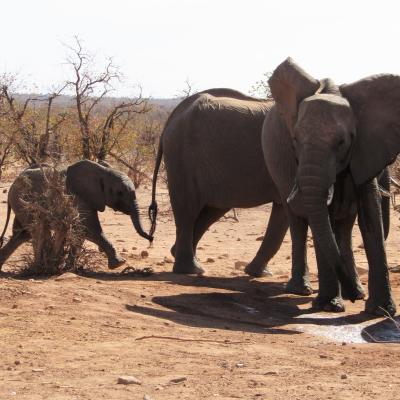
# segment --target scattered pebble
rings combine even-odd
[[[236,366],[238,368],[243,368],[244,366],[244,364],[242,363],[237,363]]]
[[[152,399],[149,395],[145,394],[143,398],[143,400],[152,400]]]
[[[83,300],[79,297],[78,296],[74,296],[73,298],[73,302],[77,303],[81,303],[82,301]]]
[[[3,189],[3,193],[7,193],[7,189]]]
[[[208,258],[207,258],[206,262],[209,263],[214,263],[215,261],[215,259],[210,257]]]
[[[260,236],[256,238],[256,241],[262,241],[264,238],[264,236]]]
[[[341,377],[341,379],[346,379],[349,377],[345,374],[342,374]]]
[[[21,361],[19,360],[15,360],[14,363],[16,365],[20,365],[21,363]]]
[[[322,359],[324,359],[328,358],[328,356],[323,354],[321,354],[318,356]]]
[[[117,384],[121,384],[128,385],[133,384],[140,385],[142,384],[140,380],[133,376],[119,376],[118,379]]]
[[[33,372],[37,373],[42,372],[45,370],[42,368],[33,368],[32,371]]]
[[[133,246],[132,249],[133,250],[137,250],[137,247]]]
[[[123,252],[127,253],[128,251],[128,249],[124,247],[123,249],[122,247],[122,252]]]
[[[149,255],[148,251],[144,250],[142,250],[140,256],[141,254],[141,258],[147,258]]]
[[[263,374],[265,375],[279,375],[278,372],[274,371],[268,371]]]
[[[164,258],[164,262],[167,263],[173,263],[173,260],[170,258],[166,256]]]
[[[180,377],[176,378],[172,379],[171,378],[170,383],[174,384],[178,384],[182,382],[187,381],[187,378],[185,377]]]
[[[244,261],[236,261],[234,264],[234,268],[237,270],[241,269],[247,265],[248,264]]]

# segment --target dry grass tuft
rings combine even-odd
[[[55,168],[42,166],[43,179],[41,190],[34,190],[31,183],[28,179],[26,184],[30,187],[29,193],[24,196],[24,201],[27,212],[31,215],[31,223],[29,227],[34,252],[33,257],[28,257],[27,261],[28,267],[25,273],[35,275],[52,275],[78,269],[79,259],[84,256],[82,245],[84,239],[83,229],[80,223],[79,214],[71,195],[67,194],[65,186],[65,175]]]

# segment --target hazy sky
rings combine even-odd
[[[68,72],[63,64],[66,50],[62,43],[72,43],[73,35],[78,35],[86,47],[97,54],[113,56],[124,72],[127,82],[118,94],[129,94],[134,83],[141,83],[146,95],[157,97],[172,97],[185,87],[185,81],[188,77],[197,90],[213,87],[229,87],[248,92],[252,84],[261,78],[264,72],[271,71],[288,56],[293,57],[299,64],[316,78],[331,77],[339,83],[352,81],[373,73],[384,72],[400,73],[400,2],[396,0],[338,0],[332,1],[312,0],[116,0],[15,0],[2,2],[0,27],[2,56],[0,60],[0,72],[17,72],[28,82],[35,82],[41,91],[47,91],[54,84],[63,80]]]

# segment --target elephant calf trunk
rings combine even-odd
[[[146,233],[143,229],[140,219],[136,202],[135,203],[133,209],[131,213],[131,219],[135,229],[140,236],[146,239],[151,243],[153,242],[153,236]]]

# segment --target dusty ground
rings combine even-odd
[[[288,279],[290,268],[290,242],[287,236],[281,250],[270,264],[274,276],[251,280],[233,265],[238,261],[250,261],[260,243],[257,239],[263,232],[270,208],[266,206],[255,209],[239,211],[239,223],[227,218],[213,226],[201,242],[198,254],[208,271],[207,278],[172,275],[169,249],[174,241],[174,225],[170,214],[161,212],[154,247],[147,250],[147,243],[135,233],[128,217],[108,211],[102,215],[103,227],[121,252],[127,256],[129,265],[135,267],[151,266],[156,272],[148,277],[121,276],[120,271],[107,271],[105,259],[93,274],[84,277],[70,274],[48,279],[23,280],[16,273],[22,266],[22,255],[30,250],[28,245],[23,248],[3,268],[5,273],[0,276],[0,399],[144,399],[146,394],[148,399],[269,399],[400,399],[400,348],[398,344],[371,343],[369,336],[361,331],[364,326],[371,325],[368,332],[374,334],[383,321],[363,314],[364,302],[348,303],[346,314],[315,314],[310,310],[312,298],[284,294],[284,282]],[[400,263],[399,244],[399,215],[394,215],[388,247],[389,260],[392,267]],[[367,266],[363,251],[359,248],[360,236],[357,228],[354,233],[357,264],[366,283]],[[132,375],[141,381],[141,385],[117,385],[118,376]],[[2,183],[0,193],[0,224],[2,228],[6,209],[4,188],[9,185]],[[400,310],[400,274],[391,276],[397,306]],[[145,211],[149,202],[148,191],[144,190],[138,193],[145,221]],[[317,288],[312,246],[309,241],[309,255],[313,285]],[[166,211],[168,198],[165,192],[159,198],[162,210]],[[147,258],[139,257],[142,250],[150,252]]]

